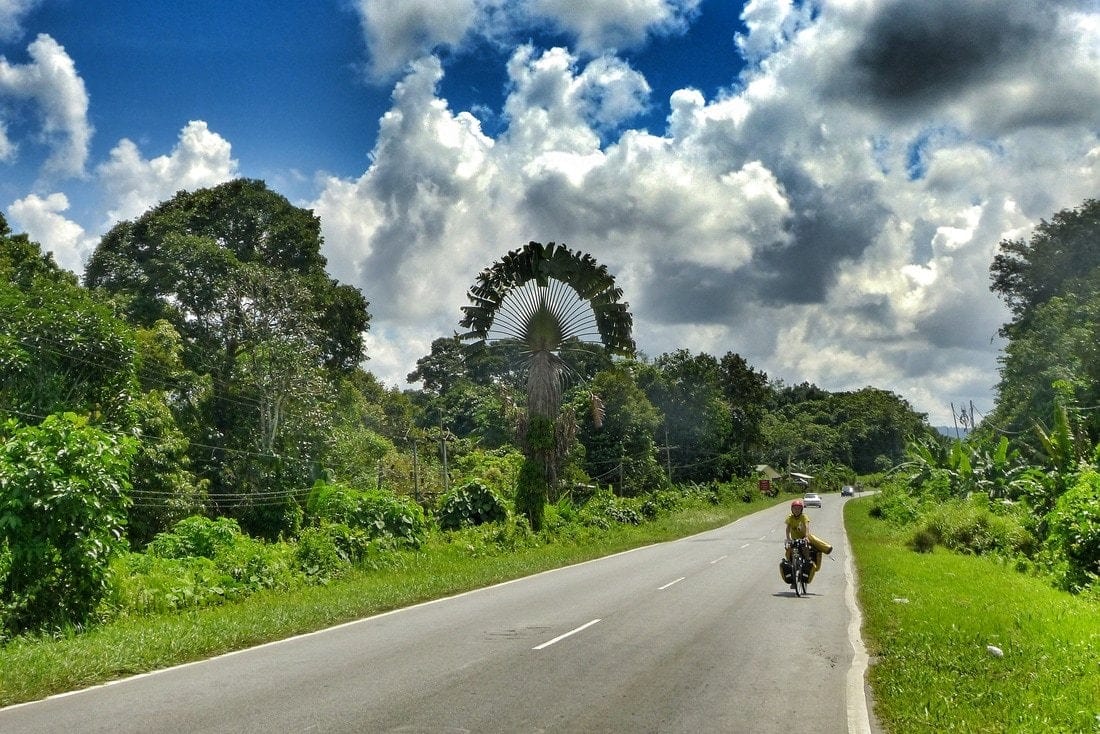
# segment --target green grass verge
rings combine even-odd
[[[664,516],[639,526],[617,526],[605,532],[587,529],[572,541],[557,541],[512,552],[480,552],[475,558],[465,544],[447,542],[441,535],[417,552],[398,553],[391,568],[369,572],[355,572],[325,587],[310,587],[282,593],[264,592],[235,603],[178,614],[118,620],[79,634],[62,637],[21,637],[0,647],[0,707],[27,701],[279,639],[398,608],[653,543],[675,539],[720,526],[782,500],[762,499],[724,506],[697,506]]]
[[[870,517],[871,500],[850,501],[845,508],[846,526],[860,580],[859,598],[863,612],[863,636],[873,662],[868,675],[875,699],[875,714],[887,733],[898,734],[913,732],[1100,732],[1100,604],[1052,589],[1044,580],[1025,575],[994,559],[956,554],[940,549],[922,555],[906,547],[911,533]],[[1003,651],[1002,658],[988,651],[988,645]]]

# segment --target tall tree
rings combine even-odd
[[[590,383],[590,391],[574,391],[574,410],[579,422],[578,438],[584,449],[584,467],[588,475],[598,483],[613,485],[619,495],[631,496],[662,487],[665,482],[665,473],[660,464],[654,436],[661,424],[661,414],[636,383],[631,363],[615,366],[597,374]],[[603,410],[594,414],[589,408],[591,394],[599,394]]]
[[[189,472],[188,444],[168,406],[186,404],[195,386],[167,392],[168,386],[184,384],[178,377],[185,372],[178,360],[178,334],[164,321],[149,329],[135,329],[118,318],[90,292],[78,286],[74,275],[60,269],[24,235],[11,235],[0,216],[0,416],[8,412],[24,424],[35,425],[51,414],[73,412],[114,433],[131,435],[140,439],[133,462],[126,532],[133,546],[141,545],[173,521],[200,508],[203,485]]]
[[[682,349],[656,357],[651,369],[640,368],[638,382],[652,403],[663,415],[663,425],[657,438],[663,444],[661,448],[667,473],[674,479],[693,481],[706,481],[715,477],[728,478],[732,468],[728,451],[731,445],[732,416],[729,405],[724,398],[719,380],[719,363],[712,355],[701,353],[696,355]]]
[[[271,534],[280,530],[278,515],[294,492],[311,483],[315,462],[322,451],[324,427],[316,422],[332,376],[354,369],[363,356],[363,333],[369,325],[368,304],[356,288],[339,284],[325,274],[319,220],[310,211],[295,207],[260,181],[242,179],[208,189],[180,193],[133,221],[120,222],[104,236],[86,267],[85,283],[113,294],[129,319],[146,328],[163,318],[181,335],[183,364],[209,384],[195,423],[190,426],[196,468],[210,481],[210,497],[251,530]]]
[[[1025,322],[1034,309],[1056,295],[1078,290],[1100,265],[1100,200],[1088,199],[1078,208],[1059,211],[1048,221],[1042,220],[1028,240],[1002,240],[990,268],[992,281],[991,290],[1001,296],[1012,311],[1014,318],[1012,323],[1006,326],[1006,336]]]
[[[607,269],[590,256],[552,243],[531,242],[521,249],[513,251],[479,275],[477,282],[467,293],[470,305],[464,306],[461,325],[470,331],[461,336],[477,345],[518,345],[527,367],[527,413],[519,438],[528,460],[521,474],[521,485],[517,498],[517,509],[527,516],[533,527],[540,528],[549,487],[555,483],[558,465],[574,438],[575,424],[573,418],[559,416],[566,373],[562,350],[582,347],[589,342],[600,343],[613,353],[633,354],[632,319],[626,303],[620,302],[622,292]]]
[[[58,268],[48,254],[43,255],[38,245],[22,234],[14,235],[0,216],[0,412],[9,411],[25,423],[35,424],[51,413],[71,411],[88,416],[95,422],[123,428],[129,425],[128,407],[135,387],[135,343],[133,331],[77,283],[74,275]]]
[[[987,419],[991,431],[992,427],[1018,435],[1035,450],[1041,449],[1038,435],[1031,430],[1037,426],[1049,431],[1056,414],[1055,406],[1059,403],[1059,388],[1068,391],[1071,405],[1092,408],[1100,403],[1100,267],[1086,281],[1090,286],[1057,295],[1031,310],[1024,326],[1014,328],[1002,354],[996,406]],[[1093,443],[1100,441],[1100,411],[1088,410],[1080,414],[1081,425]]]
[[[1037,438],[1030,430],[1037,425],[1049,427],[1055,415],[1058,395],[1054,383],[1064,384],[1076,405],[1090,407],[1100,403],[1100,272],[1100,200],[1090,199],[1077,208],[1062,210],[1037,226],[1029,240],[1003,240],[991,266],[991,290],[1001,296],[1012,311],[1013,319],[1001,329],[1008,342],[1001,358],[1000,382],[997,387],[997,403],[987,422],[1007,431],[1027,433],[1038,450]],[[1093,442],[1100,440],[1100,414],[1093,410],[1081,420]]]
[[[890,392],[868,387],[858,391],[831,393],[810,384],[804,383],[792,388],[780,387],[776,392],[775,405],[762,422],[766,460],[783,465],[794,463],[806,468],[836,464],[846,466],[860,473],[879,471],[899,463],[904,457],[907,441],[928,432],[924,414],[915,412],[906,401]]]
[[[735,473],[746,477],[753,465],[757,463],[757,455],[763,439],[762,425],[770,393],[767,374],[753,369],[740,354],[729,352],[720,361],[718,377],[723,396],[729,405],[732,423],[733,453],[732,459]]]

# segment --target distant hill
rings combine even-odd
[[[952,426],[934,426],[933,428],[941,434],[950,438],[966,438],[969,433],[969,429],[958,428],[956,433],[956,428]]]

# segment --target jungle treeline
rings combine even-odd
[[[524,416],[528,366],[519,345],[473,349],[457,335],[438,337],[410,373],[406,390],[382,385],[370,372],[363,334],[370,329],[369,294],[335,281],[325,270],[319,219],[257,181],[244,179],[172,197],[133,221],[120,222],[104,235],[80,278],[56,266],[51,256],[0,218],[0,604],[8,632],[87,620],[110,589],[109,561],[118,554],[171,544],[180,523],[204,521],[207,534],[227,523],[257,542],[303,538],[325,518],[346,528],[365,523],[413,541],[423,525],[439,522],[441,508],[472,481],[512,513],[525,450],[516,437]],[[903,397],[872,386],[842,393],[775,380],[732,351],[720,356],[680,350],[651,357],[566,339],[560,347],[561,409],[570,418],[545,501],[579,492],[606,491],[617,497],[639,497],[675,486],[702,486],[749,478],[760,464],[811,475],[826,492],[865,475],[912,466],[915,450],[931,465],[951,447]],[[1099,205],[1092,201],[1045,222],[1030,242],[1002,242],[991,285],[1012,307],[996,408],[968,441],[996,447],[1005,436],[1011,445],[1004,453],[1039,467],[1053,437],[1072,441],[1051,472],[1064,477],[1097,460],[1100,297]],[[996,499],[1042,501],[1048,512],[1076,479],[1046,490],[1004,490]],[[347,551],[348,539],[328,540]]]

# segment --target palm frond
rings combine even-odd
[[[589,254],[577,252],[552,242],[545,244],[532,241],[523,248],[509,252],[498,262],[480,273],[476,284],[466,293],[471,304],[461,308],[464,314],[460,324],[469,330],[460,336],[465,340],[491,341],[520,338],[534,350],[548,348],[553,352],[567,339],[604,344],[613,353],[629,355],[636,349],[632,336],[632,317],[613,276]]]

